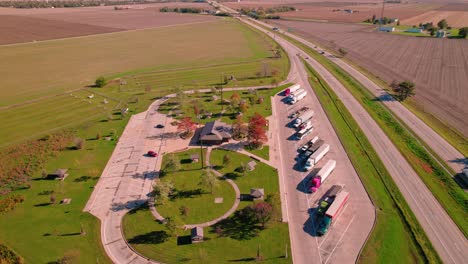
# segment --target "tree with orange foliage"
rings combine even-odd
[[[256,113],[250,118],[248,126],[248,138],[250,142],[251,146],[257,148],[267,141],[266,126],[267,128],[267,121],[264,117],[257,113]]]
[[[184,117],[186,118],[181,119],[178,125],[178,130],[179,130],[183,131],[181,136],[185,138],[190,137],[193,132],[196,128],[196,123],[192,121],[193,120],[189,117]]]

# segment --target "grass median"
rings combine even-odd
[[[468,234],[468,223],[466,220],[468,217],[468,195],[455,181],[450,173],[441,164],[441,159],[436,156],[429,149],[419,138],[395,116],[363,86],[338,66],[315,51],[308,47],[288,37],[284,37],[305,51],[313,58],[319,62],[337,78],[353,95],[379,125],[413,168],[446,211],[452,219],[458,226],[465,236]]]
[[[311,84],[349,156],[376,208],[376,220],[374,228],[361,254],[359,262],[364,263],[388,263],[398,258],[401,263],[420,262],[441,263],[440,259],[396,185],[370,143],[351,115],[346,108],[329,87],[311,67],[307,65]]]

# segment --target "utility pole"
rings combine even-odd
[[[381,15],[379,19],[379,31],[381,31],[383,16],[384,16],[384,12],[385,2],[387,0],[383,0],[382,10],[381,11]]]
[[[204,167],[204,163],[203,152],[203,145],[201,137],[201,129],[200,132],[200,140],[199,138],[200,144],[200,153],[201,169],[205,168]],[[201,128],[201,123],[200,119],[201,119],[200,115],[197,116],[199,123],[199,128]]]

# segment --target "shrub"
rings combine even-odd
[[[102,77],[98,77],[95,81],[95,87],[99,87],[100,88],[105,86],[106,85],[106,81],[104,77],[100,76]]]
[[[4,245],[0,244],[0,263],[3,264],[22,264],[24,263],[23,259],[19,256],[13,251],[11,249]]]
[[[5,212],[7,212],[13,210],[16,206],[18,204],[23,202],[24,201],[24,197],[21,195],[12,195],[6,197],[1,200],[0,201],[0,213]],[[1,260],[0,263],[2,263]]]
[[[84,148],[85,144],[85,140],[81,138],[76,138],[74,142],[75,146],[75,148],[79,150]]]

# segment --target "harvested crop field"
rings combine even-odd
[[[336,2],[318,2],[296,3],[245,2],[235,3],[228,3],[227,5],[233,8],[238,9],[245,7],[260,7],[258,6],[268,7],[286,5],[295,7],[297,11],[278,13],[283,19],[306,19],[339,22],[347,22],[358,23],[370,18],[374,15],[379,16],[381,12],[382,4],[375,1],[372,3],[368,2],[362,3]],[[385,16],[390,17],[396,17],[402,19],[409,18],[423,14],[428,11],[442,7],[444,4],[418,4],[386,4],[385,9]],[[348,13],[344,11],[346,9],[353,10],[353,13]]]
[[[119,29],[83,24],[66,22],[58,22],[53,20],[30,17],[7,15],[0,15],[0,45],[34,41],[48,40],[51,39],[72,37],[105,33],[120,31]]]
[[[159,9],[166,6],[175,7],[197,7],[205,9],[211,8],[208,4],[180,3],[168,3],[166,4],[160,4],[137,6],[132,6],[132,8],[121,10],[115,10],[112,6],[77,8],[35,9],[22,9],[0,8],[0,45],[71,37],[97,34],[128,30],[152,28],[172,25],[213,21],[217,19],[216,17],[207,15],[198,15],[171,13],[160,13]]]
[[[419,15],[409,18],[402,20],[401,23],[405,25],[419,25],[419,23],[424,23],[431,22],[436,25],[441,19],[446,19],[449,25],[453,27],[463,27],[468,26],[468,11],[444,11],[438,10],[436,11],[429,11]]]
[[[294,21],[277,21],[276,24],[283,28],[291,28],[297,33],[303,36],[335,50],[342,47],[348,51],[347,57],[389,83],[393,81],[412,80],[416,85],[416,94],[415,99],[428,111],[434,114],[440,119],[447,122],[464,134],[468,135],[468,108],[466,103],[468,99],[468,89],[466,89],[468,81],[468,41],[459,39],[418,38],[384,33],[370,32],[372,28],[364,25],[351,25]]]

